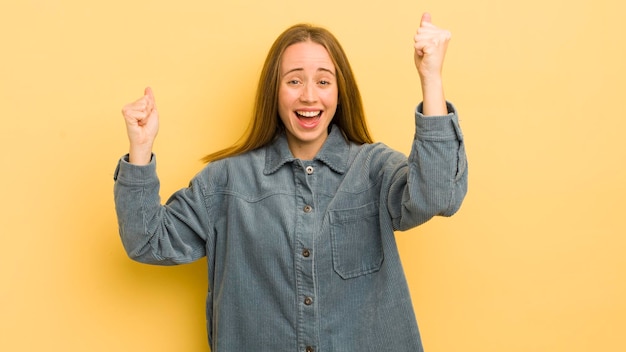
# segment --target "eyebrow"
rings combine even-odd
[[[322,67],[321,67],[317,69],[317,72],[321,72],[320,71],[329,73],[334,76],[335,76],[335,74],[332,70]],[[304,71],[304,69],[302,68],[294,68],[282,74],[284,75],[291,74],[289,73],[300,71]]]

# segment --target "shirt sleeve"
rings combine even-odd
[[[130,258],[143,263],[163,265],[172,265],[191,262],[205,256],[205,247],[208,225],[208,214],[202,190],[202,185],[194,178],[188,187],[177,192],[162,206],[159,194],[160,184],[156,171],[156,159],[154,154],[149,165],[141,166],[130,164],[127,155],[119,160],[114,176],[114,198],[120,235],[125,249]]]
[[[394,229],[405,230],[424,223],[434,216],[450,216],[458,211],[467,192],[468,182],[468,168],[463,136],[455,107],[448,101],[447,106],[449,114],[441,116],[423,116],[422,103],[417,107],[415,113],[415,134],[410,155],[408,159],[408,167],[394,176],[389,195],[387,199],[393,223]]]

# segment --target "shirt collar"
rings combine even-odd
[[[336,126],[331,125],[331,130],[321,149],[313,160],[318,160],[324,163],[334,171],[341,174],[345,173],[347,166],[350,148],[351,145],[344,136],[342,130]],[[274,142],[269,145],[266,149],[266,157],[264,173],[266,175],[272,174],[285,164],[297,160],[290,151],[285,133],[281,133]]]

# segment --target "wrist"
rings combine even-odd
[[[442,81],[440,79],[436,79],[430,81],[422,80],[423,111],[424,116],[440,116],[448,114],[447,107]]]
[[[435,89],[440,89],[443,85],[443,79],[441,74],[424,74],[420,73],[419,75],[422,88],[422,89],[426,89],[431,87]]]
[[[146,165],[150,163],[152,156],[152,145],[148,146],[131,146],[129,150],[129,163],[136,165]]]

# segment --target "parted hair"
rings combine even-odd
[[[297,24],[284,31],[275,41],[268,52],[260,77],[256,94],[252,118],[244,135],[233,145],[225,149],[209,154],[203,158],[203,162],[210,162],[244,153],[265,146],[271,142],[284,130],[284,126],[278,114],[278,99],[281,76],[280,70],[284,51],[290,46],[297,43],[309,41],[322,45],[327,51],[335,67],[338,87],[338,104],[335,114],[331,123],[339,127],[347,139],[358,144],[372,143],[373,141],[367,127],[361,96],[352,70],[346,55],[340,44],[333,34],[326,29],[308,24]]]

